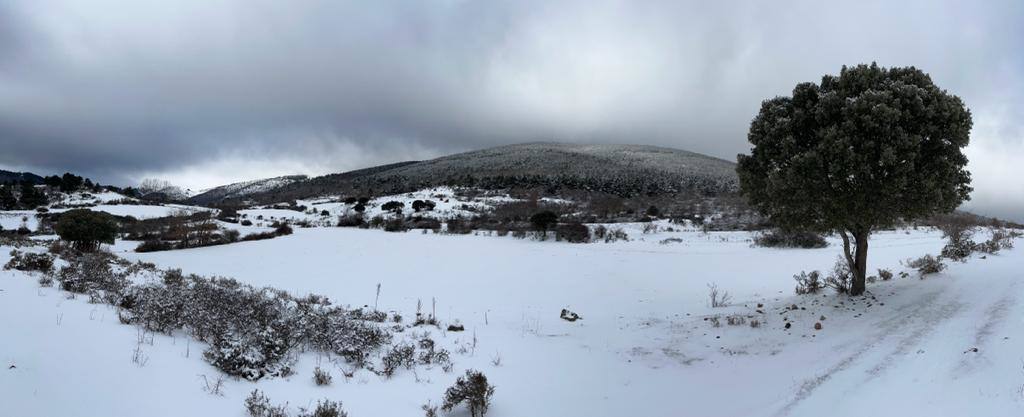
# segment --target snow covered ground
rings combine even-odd
[[[195,249],[139,254],[130,252],[135,242],[119,242],[110,249],[122,257],[206,275],[219,275],[302,294],[312,292],[352,306],[373,305],[377,284],[381,284],[380,308],[413,317],[419,299],[428,307],[436,298],[438,317],[445,323],[461,321],[466,333],[432,331],[441,345],[453,352],[455,372],[430,369],[402,370],[389,380],[362,370],[346,381],[339,366],[309,352],[301,357],[293,377],[250,382],[227,380],[222,397],[203,392],[204,380],[220,374],[200,358],[203,347],[183,336],[142,335],[145,366],[132,363],[140,336],[134,327],[119,324],[114,309],[37,285],[34,278],[17,271],[0,271],[0,415],[159,416],[203,415],[243,416],[242,401],[256,387],[276,402],[306,407],[322,397],[342,401],[351,416],[423,415],[418,406],[430,400],[437,405],[443,392],[465,368],[481,369],[498,388],[489,416],[808,416],[835,415],[1024,416],[1024,288],[1021,283],[1024,251],[1020,248],[960,264],[922,280],[917,275],[869,285],[870,296],[852,298],[827,294],[794,296],[792,275],[803,270],[829,270],[840,250],[837,240],[828,248],[811,250],[751,248],[749,233],[662,232],[643,235],[634,226],[630,242],[574,244],[471,235],[456,236],[338,228],[296,229],[294,234],[269,240]],[[907,230],[875,234],[870,251],[871,267],[904,271],[898,261],[938,252],[943,243],[938,232]],[[711,309],[707,299],[709,282],[733,294],[732,306]],[[333,372],[336,381],[329,387],[315,387],[310,376],[317,363]],[[585,318],[572,324],[557,317],[565,307]],[[740,315],[747,323],[730,327],[728,315]],[[0,262],[7,262],[9,248],[0,248]],[[673,236],[681,242],[658,243]]]

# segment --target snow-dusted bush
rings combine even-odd
[[[52,271],[53,267],[54,256],[43,253],[23,252],[13,249],[10,253],[11,259],[2,267],[6,270],[33,271],[48,273]]]
[[[381,364],[381,374],[387,377],[391,377],[398,368],[404,367],[410,370],[415,363],[415,347],[411,344],[399,344],[394,346],[382,357]]]
[[[799,295],[808,294],[815,294],[825,287],[821,280],[820,276],[821,276],[820,272],[815,270],[808,273],[803,271],[799,274],[793,276],[797,284],[794,292]]]
[[[471,369],[466,371],[465,375],[459,377],[453,386],[448,388],[445,394],[442,408],[448,413],[457,406],[464,403],[469,409],[471,416],[476,417],[483,417],[486,413],[490,405],[491,398],[495,391],[495,387],[489,384],[485,374]]]
[[[60,283],[63,290],[75,293],[89,293],[97,296],[111,303],[119,301],[129,283],[123,274],[116,273],[111,269],[107,254],[97,253],[88,253],[70,260],[68,265],[61,268],[57,275],[57,279]]]
[[[946,265],[942,263],[940,258],[930,255],[926,255],[917,259],[905,261],[906,266],[912,268],[917,269],[921,276],[938,273],[945,269]]]
[[[779,229],[775,229],[756,235],[753,239],[755,246],[768,247],[803,248],[807,249],[828,247],[828,242],[820,235],[815,233],[807,232],[784,231]]]
[[[254,390],[245,401],[245,405],[247,412],[250,417],[288,417],[287,409],[285,405],[272,406],[268,398],[260,390]]]
[[[628,241],[629,239],[628,235],[623,229],[619,228],[615,228],[608,231],[605,235],[604,239],[605,243],[611,243],[617,241]]]

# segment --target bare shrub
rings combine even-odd
[[[808,273],[803,271],[799,274],[793,276],[797,284],[794,292],[799,295],[808,294],[815,294],[825,287],[821,280],[821,276],[820,272],[815,270]]]
[[[849,267],[848,263],[840,257],[836,262],[833,269],[825,279],[824,283],[826,287],[828,287],[840,294],[845,294],[849,293],[852,283],[853,274]]]
[[[471,369],[466,371],[465,376],[460,376],[452,387],[448,388],[445,394],[442,408],[447,412],[449,412],[460,404],[464,404],[469,408],[471,416],[476,417],[483,417],[488,410],[491,399],[495,391],[495,387],[489,384],[487,378],[483,373]]]
[[[733,326],[737,326],[746,324],[746,320],[743,316],[737,315],[726,316],[726,321],[728,325]]]
[[[886,281],[890,280],[893,278],[893,274],[890,270],[886,269],[879,269],[878,272],[878,276],[881,280]]]
[[[300,410],[298,417],[346,417],[349,415],[342,408],[342,403],[329,400],[318,401],[316,408],[311,411],[303,409]]]
[[[317,386],[329,386],[332,382],[332,377],[329,372],[326,371],[319,367],[314,368],[314,374],[313,379]]]
[[[285,405],[272,406],[268,398],[260,390],[254,390],[245,401],[245,407],[247,412],[250,417],[288,417],[288,413]]]
[[[717,285],[718,284],[709,283],[707,285],[709,289],[709,297],[710,305],[712,308],[727,307],[731,301],[731,295],[726,291],[721,291]]]

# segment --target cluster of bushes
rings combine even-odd
[[[202,222],[184,227],[186,231],[178,233],[181,229],[177,229],[173,236],[181,239],[176,241],[165,240],[164,238],[149,239],[136,246],[135,252],[151,252],[213,246],[235,243],[241,241],[249,241],[264,240],[292,234],[294,230],[286,223],[278,223],[272,231],[253,233],[242,236],[238,230],[230,229],[220,229],[214,222]]]
[[[286,404],[272,405],[268,397],[258,390],[253,390],[247,398],[244,403],[247,412],[250,417],[289,417],[291,415]],[[300,407],[297,417],[347,417],[348,415],[342,407],[342,403],[324,399],[317,402],[316,408],[312,410]]]
[[[43,253],[23,252],[14,249],[10,253],[11,259],[3,266],[6,271],[11,269],[28,272],[33,271],[48,273],[52,272],[54,263],[54,256],[49,254]]]
[[[168,333],[182,328],[198,339],[211,345],[203,355],[206,360],[229,375],[255,380],[268,376],[281,376],[290,373],[291,358],[296,350],[307,349],[335,353],[360,366],[364,364],[371,353],[390,341],[391,336],[387,330],[369,321],[354,318],[347,309],[331,305],[327,298],[315,296],[296,298],[284,292],[267,288],[257,288],[224,278],[205,278],[193,275],[183,276],[178,270],[166,271],[163,283],[133,286],[124,292],[120,304],[122,322],[136,324],[152,331]]]
[[[801,248],[810,249],[827,247],[828,245],[824,237],[816,233],[795,231],[786,231],[779,229],[773,229],[766,232],[754,236],[753,240],[755,246],[766,247]]]
[[[226,278],[206,278],[194,275],[183,275],[180,270],[165,271],[161,281],[137,284],[131,282],[127,277],[142,268],[157,270],[150,264],[131,264],[104,252],[89,253],[62,251],[67,265],[52,273],[53,257],[47,254],[15,253],[7,268],[42,271],[56,277],[61,289],[72,293],[89,295],[91,302],[101,302],[117,306],[121,323],[138,325],[150,331],[166,333],[182,330],[211,346],[203,354],[204,359],[227,374],[250,380],[289,374],[292,360],[297,351],[307,349],[336,354],[359,366],[365,366],[372,354],[391,341],[391,334],[385,327],[347,309],[332,305],[326,298],[318,296],[294,297],[285,292],[268,288],[257,288]]]

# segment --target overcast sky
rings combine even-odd
[[[3,0],[0,7],[0,167],[44,174],[71,171],[122,186],[153,176],[195,189],[234,181],[294,173],[320,174],[504,144],[543,140],[568,142],[653,144],[691,150],[731,160],[749,149],[745,134],[763,99],[789,93],[795,84],[838,72],[841,66],[875,61],[884,66],[914,65],[930,73],[938,85],[963,98],[975,116],[969,153],[976,191],[969,209],[1024,220],[1024,4],[1019,0],[974,2],[899,1],[789,2],[785,1],[669,2],[550,1],[128,0]]]

